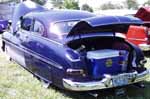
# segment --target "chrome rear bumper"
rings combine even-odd
[[[132,84],[138,82],[145,80],[149,75],[150,74],[150,70],[147,70],[141,73],[134,72],[132,73],[125,73],[114,76],[106,75],[105,78],[101,79],[103,80],[97,81],[81,82],[75,82],[69,79],[63,79],[63,84],[66,89],[74,91],[88,91],[93,90],[104,89],[109,88],[118,87],[120,86],[114,86],[113,83],[113,79],[120,76],[124,75],[126,78],[127,76],[128,82],[126,85]]]
[[[146,44],[139,44],[139,48],[140,46],[141,50],[146,51],[150,51],[150,45]]]

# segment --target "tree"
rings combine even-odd
[[[88,12],[93,12],[93,10],[88,4],[84,4],[84,6],[83,4],[81,10],[90,11]]]
[[[0,0],[0,3],[4,3],[13,2],[18,2],[20,0]]]
[[[54,7],[58,8],[62,8],[63,0],[51,0],[51,4],[52,3]]]
[[[41,5],[45,4],[46,0],[31,0]]]
[[[126,2],[125,2],[127,6],[128,9],[138,9],[138,2],[137,4],[136,0],[126,0]]]
[[[145,2],[144,5],[145,6],[150,6],[150,0],[149,0]]]
[[[78,4],[79,3],[74,0],[64,0],[63,5],[62,7],[66,9],[80,9]]]
[[[103,10],[112,9],[116,9],[115,5],[110,2],[106,3],[102,5],[101,6],[102,11]]]

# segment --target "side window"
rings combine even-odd
[[[23,20],[22,18],[21,24],[21,28],[24,30],[30,31],[30,30],[32,26],[33,20],[29,18],[24,18]]]
[[[42,23],[40,22],[35,20],[34,25],[32,32],[34,32],[40,35],[42,35],[44,32],[44,27]]]

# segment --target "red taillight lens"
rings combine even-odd
[[[148,37],[150,37],[150,28],[148,31]]]
[[[150,44],[150,28],[148,31],[148,44]]]

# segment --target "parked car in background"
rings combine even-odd
[[[149,76],[149,71],[144,67],[145,61],[144,56],[141,50],[133,44],[127,41],[123,38],[116,36],[116,33],[127,33],[129,26],[133,24],[138,25],[142,24],[142,21],[136,18],[127,17],[123,16],[97,16],[91,13],[87,12],[72,10],[39,10],[39,6],[35,6],[38,8],[31,9],[26,7],[27,11],[22,5],[17,7],[16,14],[19,19],[14,19],[16,24],[14,26],[14,32],[5,32],[2,37],[4,50],[12,59],[34,75],[34,76],[43,81],[48,85],[52,84],[60,88],[75,91],[85,91],[112,88],[123,86],[136,83],[142,81]]]
[[[143,7],[141,8],[140,8],[134,16],[141,19],[143,21],[143,25],[141,26],[130,26],[130,27],[126,36],[127,36],[127,40],[135,44],[140,47],[143,51],[150,51],[150,7]]]
[[[4,32],[8,27],[9,23],[8,20],[0,20],[0,34]]]
[[[6,0],[7,1],[3,0],[1,1],[0,2],[0,33],[2,33],[8,28],[9,28],[10,23],[12,19],[12,16],[15,5],[15,2],[13,0],[9,2]]]

